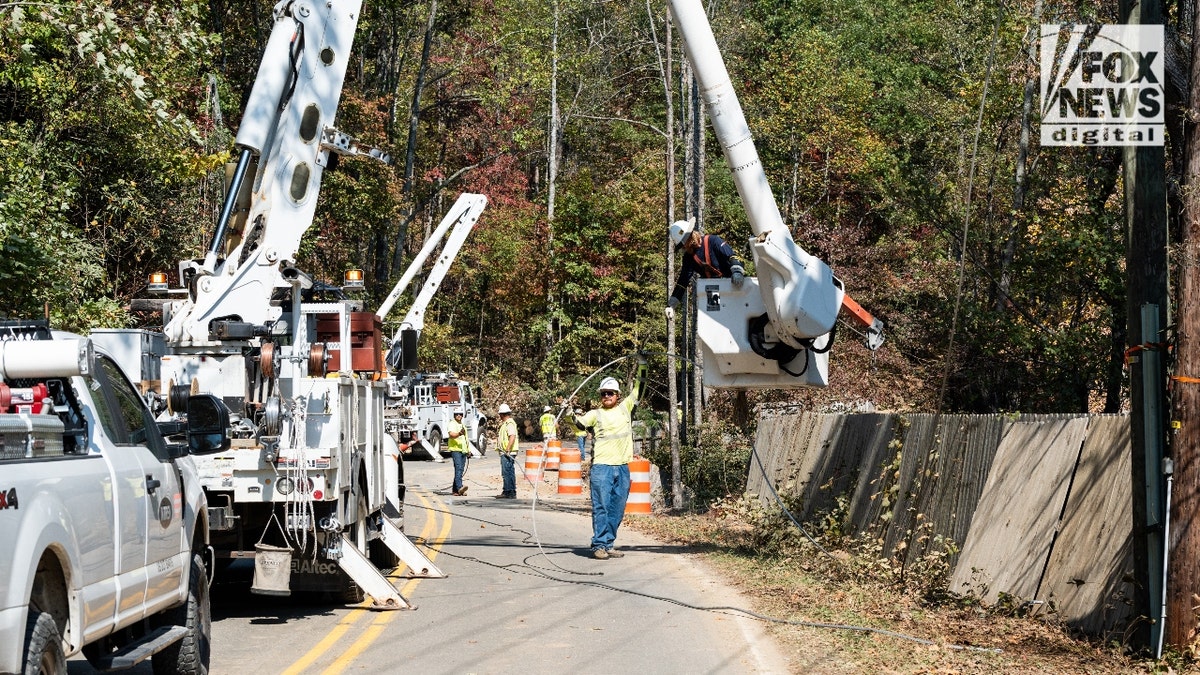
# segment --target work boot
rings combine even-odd
[[[606,551],[608,557],[613,558],[619,558],[624,557],[624,553],[615,549],[611,549]]]
[[[596,559],[601,560],[608,559],[610,556],[609,552],[603,549],[595,549],[592,553],[592,557]]]
[[[456,494],[460,496],[462,496],[466,495],[468,489],[466,485],[460,488],[460,489]]]

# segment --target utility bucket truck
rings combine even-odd
[[[362,146],[333,126],[360,9],[358,0],[286,1],[276,4],[274,25],[235,141],[240,153],[213,238],[204,259],[180,262],[181,290],[163,307],[165,351],[161,359],[161,392],[172,415],[190,393],[217,395],[229,410],[229,450],[198,458],[198,470],[207,498],[212,543],[219,563],[242,559],[288,567],[288,574],[266,576],[267,564],[256,566],[255,592],[280,595],[296,590],[322,591],[356,603],[367,597],[376,609],[409,607],[382,572],[402,562],[414,575],[445,576],[401,531],[403,474],[396,442],[384,431],[385,373],[381,321],[335,289],[316,283],[295,265],[300,240],[312,223],[323,173],[333,154],[389,160],[385,153]]]
[[[694,286],[698,315],[696,327],[703,344],[705,385],[730,388],[776,388],[828,385],[828,356],[838,315],[843,309],[865,332],[868,349],[874,350],[883,344],[883,324],[851,298],[826,263],[806,252],[794,241],[778,210],[745,118],[700,0],[670,0],[671,15],[683,38],[686,54],[695,74],[717,138],[722,147],[754,235],[749,242],[758,275],[735,286],[730,278],[697,279]]]

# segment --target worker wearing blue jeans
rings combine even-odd
[[[462,484],[469,451],[469,445],[464,425],[462,423],[463,411],[454,411],[453,420],[448,426],[448,444],[454,468],[454,476],[451,493],[457,496],[465,495],[468,488]]]
[[[501,420],[498,432],[498,440],[502,480],[502,492],[496,497],[506,499],[512,499],[517,497],[515,473],[515,463],[518,447],[518,433],[517,426],[511,415],[511,408],[506,404],[500,404],[498,411]]]
[[[645,379],[646,365],[644,359],[639,361],[636,381],[628,397],[622,399],[618,382],[612,377],[605,378],[598,388],[601,406],[575,418],[576,427],[580,429],[592,428],[594,436],[593,457],[589,477],[592,512],[593,536],[591,542],[592,557],[600,560],[623,557],[623,553],[613,548],[618,529],[622,521],[630,487],[629,463],[633,457],[632,411],[637,403]]]

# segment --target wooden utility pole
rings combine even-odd
[[[1200,125],[1196,111],[1200,109],[1200,47],[1195,37],[1200,27],[1200,12],[1193,12],[1194,21],[1187,112],[1185,116],[1185,154],[1181,216],[1182,242],[1178,281],[1176,378],[1173,401],[1173,419],[1180,425],[1173,435],[1172,450],[1174,476],[1171,499],[1167,588],[1167,617],[1164,629],[1166,642],[1182,651],[1197,639],[1197,607],[1200,594],[1200,529],[1191,527],[1200,497],[1200,384],[1194,378],[1200,377]]]
[[[1161,469],[1164,439],[1165,359],[1161,350],[1136,352],[1130,360],[1131,450],[1131,502],[1135,583],[1133,597],[1135,615],[1148,618],[1137,625],[1134,643],[1153,647],[1161,635],[1164,534],[1161,523],[1165,514],[1161,491]],[[1126,306],[1128,347],[1162,343],[1160,331],[1168,325],[1167,246],[1167,212],[1164,147],[1128,146],[1123,148],[1123,171],[1125,190],[1126,269],[1128,277]],[[1162,0],[1119,0],[1125,24],[1162,25]]]

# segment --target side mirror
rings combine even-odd
[[[229,423],[229,411],[222,400],[211,394],[197,394],[189,397],[187,401],[187,413],[188,427],[187,432],[188,446],[192,454],[208,454],[222,451],[230,448],[230,440],[228,435]]]

